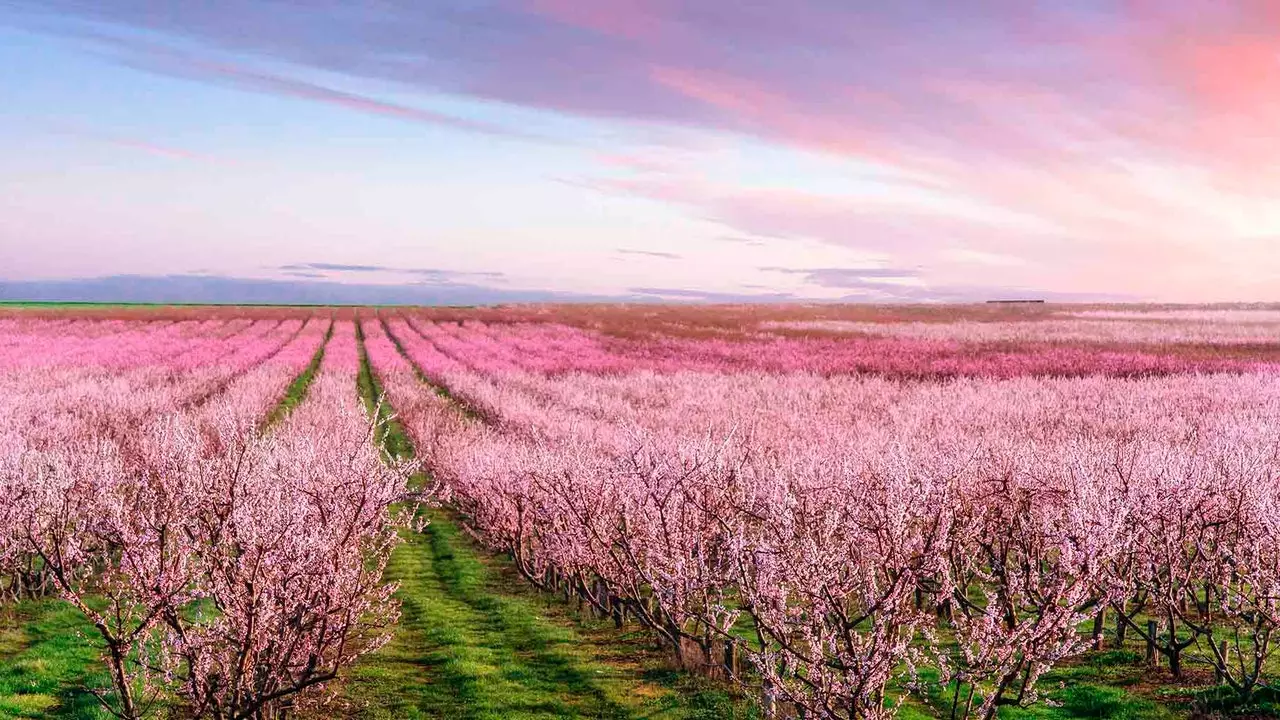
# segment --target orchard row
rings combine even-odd
[[[141,718],[167,708],[195,718],[271,718],[327,700],[326,687],[358,657],[385,642],[399,612],[381,572],[419,497],[407,485],[411,467],[382,459],[355,388],[359,363],[354,325],[314,317],[307,321],[228,321],[127,324],[107,328],[68,322],[16,347],[28,359],[0,375],[0,404],[0,576],[8,602],[51,593],[74,605],[90,622],[111,678],[110,687],[90,688],[120,718]]]
[[[538,587],[577,596],[606,616],[647,626],[685,664],[748,686],[769,712],[832,718],[888,718],[913,697],[942,716],[994,716],[1002,704],[1034,704],[1043,674],[1098,645],[1103,624],[1146,643],[1176,681],[1211,676],[1247,701],[1276,677],[1274,638],[1280,617],[1280,378],[1263,363],[1047,343],[994,349],[935,339],[813,336],[624,337],[557,323],[441,323],[414,312],[365,313],[358,319],[0,320],[0,572],[7,601],[53,593],[76,605],[94,625],[114,682],[102,698],[125,717],[141,717],[158,697],[195,717],[272,717],[327,701],[343,669],[387,640],[398,611],[381,571],[419,503],[435,493]],[[357,392],[361,342],[375,375],[435,482],[420,488],[409,478],[418,467],[380,454],[378,423]]]
[[[560,327],[430,323],[407,315],[364,326],[370,354],[390,396],[453,500],[492,547],[511,554],[527,578],[547,589],[569,589],[600,609],[652,628],[688,665],[720,665],[727,645],[751,661],[737,679],[757,687],[767,707],[801,707],[812,717],[889,717],[912,694],[944,716],[994,716],[1001,704],[1032,704],[1043,673],[1099,644],[1103,621],[1119,624],[1116,635],[1144,640],[1177,682],[1214,676],[1246,701],[1277,676],[1273,640],[1280,617],[1280,379],[1273,372],[1117,377],[899,380],[853,375],[690,370],[583,373],[563,368],[576,351]],[[422,393],[420,374],[454,400]],[[931,690],[918,672],[927,666],[939,675]]]

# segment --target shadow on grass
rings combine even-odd
[[[7,610],[1,624],[10,629],[4,631],[0,643],[0,719],[19,718],[65,718],[69,720],[99,720],[112,717],[87,688],[106,686],[108,680],[99,659],[99,648],[92,640],[95,631],[73,607],[61,601],[52,599],[25,602]]]
[[[533,599],[495,593],[493,573],[459,537],[457,527],[442,513],[435,513],[426,531],[399,548],[388,570],[389,578],[401,583],[402,618],[392,642],[357,666],[346,693],[361,718],[442,717],[477,720],[493,718],[622,718],[666,716],[661,705],[649,702],[652,696],[664,694],[662,687],[638,688],[644,682],[592,658],[572,629],[546,620]]]

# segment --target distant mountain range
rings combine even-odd
[[[390,305],[485,305],[509,303],[579,302],[783,303],[796,302],[865,302],[898,303],[941,302],[979,302],[1013,296],[1052,302],[1132,302],[1137,298],[975,287],[875,286],[875,291],[861,287],[857,293],[823,300],[776,292],[719,292],[685,288],[632,287],[621,293],[608,295],[533,289],[517,289],[439,278],[421,282],[390,284],[336,282],[328,279],[291,280],[246,278],[211,274],[176,274],[168,275],[116,275],[92,278],[45,280],[0,280],[0,301],[37,302],[239,304]]]
[[[216,275],[180,274],[160,276],[117,275],[94,278],[20,281],[0,280],[0,301],[121,303],[262,304],[371,305],[475,305],[536,302],[638,302],[651,301],[714,302],[779,302],[794,298],[781,294],[749,294],[715,293],[683,289],[637,288],[626,294],[598,295],[542,290],[509,289],[461,282],[393,284],[348,283],[322,280],[281,280],[244,278]]]

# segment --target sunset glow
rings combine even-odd
[[[1064,300],[1253,301],[1275,299],[1280,267],[1280,6],[1267,0],[1115,0],[850,3],[841,1],[521,0],[349,3],[9,0],[0,4],[0,65],[0,122],[0,290],[41,282],[122,275],[464,289],[481,298],[970,300],[1023,295]]]

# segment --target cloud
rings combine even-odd
[[[980,206],[961,206],[958,210],[901,200],[870,199],[781,188],[746,188],[710,183],[695,176],[669,173],[621,178],[601,178],[595,181],[597,190],[647,198],[681,206],[696,217],[718,223],[744,235],[721,236],[720,241],[757,246],[767,245],[761,238],[769,238],[773,244],[798,239],[816,240],[824,244],[885,257],[896,267],[912,266],[918,274],[946,265],[972,265],[978,259],[1001,259],[1005,262],[985,264],[1006,266],[1049,261],[1061,265],[1064,231],[1018,214]],[[1088,243],[1065,244],[1068,250]]]
[[[838,267],[794,268],[767,266],[758,269],[767,272],[799,276],[807,285],[850,292],[843,299],[865,302],[927,302],[947,299],[969,301],[980,298],[990,297],[994,291],[988,287],[965,288],[961,291],[925,281],[917,269],[885,267]]]
[[[383,266],[315,262],[311,263],[297,263],[278,266],[278,269],[287,271],[312,270],[347,272],[394,272],[393,269]]]
[[[795,295],[788,293],[731,293],[708,291],[698,289],[684,288],[632,287],[627,290],[634,295],[630,299],[646,300],[650,299],[673,300],[710,303],[740,303],[744,302],[761,303],[787,302],[797,299]]]
[[[838,267],[816,268],[789,268],[769,266],[758,268],[763,271],[797,275],[802,275],[807,282],[824,287],[833,288],[864,287],[870,284],[881,284],[885,280],[910,279],[919,277],[919,271],[914,269],[890,268],[854,268]]]
[[[505,273],[497,271],[469,271],[432,268],[398,267],[382,265],[333,263],[325,262],[299,262],[276,266],[270,269],[281,271],[281,275],[310,278],[331,277],[333,273],[343,274],[348,273],[368,275],[373,274],[388,276],[408,276],[416,278],[409,283],[413,285],[431,285],[464,284],[470,282],[504,283],[508,279]]]
[[[387,268],[387,272],[393,272],[434,277],[466,277],[485,278],[497,280],[506,278],[507,274],[499,271],[463,271],[428,268]]]
[[[171,56],[134,48],[121,57],[157,71],[409,120],[506,133],[505,129],[475,127],[472,121],[260,69],[281,66],[331,74],[346,88],[394,86],[424,95],[448,94],[617,122],[624,133],[658,125],[755,138],[771,145],[828,154],[916,179],[947,201],[870,207],[856,189],[828,199],[742,187],[690,196],[691,183],[648,155],[618,151],[613,166],[640,173],[607,189],[671,203],[740,232],[808,239],[884,254],[894,266],[923,264],[931,279],[959,280],[982,265],[977,258],[1007,257],[1017,261],[980,268],[983,281],[1099,291],[1117,287],[1166,296],[1243,286],[1265,288],[1280,260],[1248,239],[1276,232],[1273,189],[1280,184],[1280,6],[1268,0],[1024,3],[995,0],[808,1],[538,0],[436,0],[428,11],[412,0],[358,4],[239,0],[216,4],[154,0],[8,0],[8,5],[46,19],[70,17],[117,35],[160,37],[197,49]],[[959,212],[962,205],[1035,219],[1035,226]]]
[[[973,303],[997,300],[1043,300],[1047,302],[1075,303],[1086,302],[1100,303],[1104,302],[1127,303],[1146,301],[1150,298],[1121,293],[1075,292],[1049,290],[1041,288],[1020,286],[950,285],[898,285],[881,284],[871,285],[838,298],[842,302],[914,303]]]
[[[201,56],[156,43],[125,36],[95,33],[87,36],[109,50],[118,62],[140,70],[217,84],[250,91],[325,104],[357,112],[399,120],[491,135],[531,140],[540,138],[525,132],[450,114],[380,99],[367,94],[335,88],[330,86],[253,67],[221,57]]]
[[[676,260],[682,259],[682,256],[674,253],[658,251],[619,248],[615,251],[617,254],[626,255],[645,256],[665,259]]]
[[[762,271],[802,276],[807,283],[821,287],[850,291],[839,300],[851,302],[981,302],[998,299],[1040,299],[1057,302],[1111,301],[1118,302],[1131,302],[1142,298],[1120,293],[1063,292],[1028,286],[930,283],[922,279],[918,268],[858,268],[836,267],[814,268],[791,268],[767,266],[758,268]]]
[[[209,156],[183,149],[142,140],[119,137],[106,137],[101,136],[89,138],[94,140],[119,147],[143,152],[152,155],[168,159],[205,161],[212,160],[212,156]]]
[[[60,118],[46,118],[41,121],[42,130],[51,134],[139,152],[149,155],[170,160],[224,164],[228,161],[215,155],[195,151],[152,139],[139,138],[94,127]]]
[[[836,0],[733,2],[511,0],[499,3],[439,0],[427,12],[414,0],[385,0],[373,6],[237,0],[213,6],[145,0],[9,0],[9,5],[46,18],[77,17],[101,27],[160,33],[215,50],[433,93],[453,93],[595,117],[652,120],[745,132],[774,141],[886,161],[956,182],[973,161],[988,167],[1040,164],[1046,174],[1071,166],[1157,151],[1228,169],[1238,160],[1256,168],[1280,152],[1267,143],[1275,138],[1280,78],[1272,71],[1276,44],[1274,4],[1261,1],[1170,0],[1166,3],[1040,3],[1011,6],[1004,0],[978,0],[961,4],[914,0],[892,3],[853,3]],[[389,115],[449,124],[460,119],[189,55],[168,61],[206,77]],[[1213,151],[1227,147],[1233,152],[1215,160]]]

